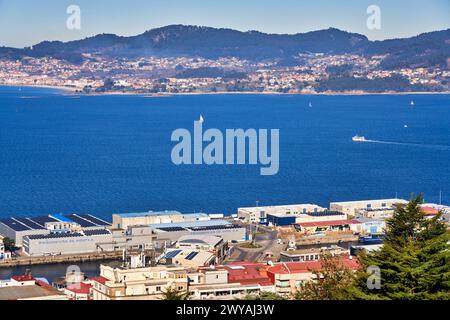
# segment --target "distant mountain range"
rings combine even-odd
[[[83,53],[100,54],[113,57],[173,56],[183,56],[202,57],[215,59],[222,57],[235,57],[253,60],[278,59],[288,59],[300,53],[350,54],[371,55],[389,55],[383,62],[381,67],[387,69],[394,69],[404,67],[438,67],[448,68],[448,60],[450,56],[450,29],[422,34],[412,38],[377,41],[369,41],[366,36],[332,28],[324,30],[289,35],[285,34],[268,34],[256,31],[243,32],[230,29],[220,29],[208,27],[177,25],[172,25],[151,30],[136,36],[124,37],[111,34],[102,34],[81,40],[67,42],[53,41],[44,41],[30,48],[21,49],[4,47],[0,47],[0,57],[15,59],[19,59],[26,56],[35,57],[53,57],[75,63],[83,62]]]

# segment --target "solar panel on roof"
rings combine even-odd
[[[7,219],[1,219],[0,222],[1,222],[15,231],[19,231],[17,232],[30,230],[32,229],[28,227],[19,222],[14,220],[10,218],[5,218]]]
[[[196,257],[199,253],[200,252],[192,252],[187,255],[185,259],[187,260],[191,260]]]
[[[87,214],[79,214],[77,215],[84,219],[85,219],[100,226],[106,226],[110,225],[110,223],[94,216]]]
[[[66,217],[76,223],[78,223],[81,227],[85,227],[85,228],[89,227],[93,227],[97,226],[95,224],[88,221],[76,215],[72,214],[67,216]]]
[[[31,220],[39,225],[40,225],[45,228],[45,224],[49,222],[57,222],[57,220],[51,217],[47,216],[43,216],[39,217],[35,217],[29,218],[27,219]]]
[[[172,251],[166,254],[165,257],[166,259],[170,259],[175,257],[176,256],[183,251],[181,250],[175,250],[173,251]]]
[[[31,220],[30,220],[27,218],[14,218],[14,220],[16,220],[24,224],[32,229],[38,229],[36,230],[44,229],[43,227],[38,224],[37,224]]]
[[[84,233],[87,236],[104,235],[108,235],[111,233],[108,230],[104,229],[98,229],[96,230],[85,230]]]

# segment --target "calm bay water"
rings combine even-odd
[[[53,213],[94,213],[109,219],[112,213],[170,209],[185,212],[214,212],[235,213],[237,207],[259,204],[317,203],[326,206],[332,201],[367,199],[399,196],[408,198],[412,192],[424,192],[427,201],[438,201],[439,189],[443,192],[443,201],[450,204],[450,95],[309,96],[289,95],[213,95],[158,97],[126,96],[70,96],[46,89],[3,87],[0,91],[0,217],[15,215],[25,216]],[[255,128],[280,129],[280,173],[275,176],[260,176],[259,166],[174,166],[169,155],[174,144],[170,141],[171,132],[178,128],[193,129],[193,122],[201,115],[205,118],[204,128]],[[383,143],[355,143],[350,140],[356,133]],[[410,106],[410,100],[415,100],[415,107]]]

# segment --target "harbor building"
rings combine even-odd
[[[343,221],[347,219],[347,217],[344,213],[333,211],[324,210],[326,211],[311,212],[294,214],[288,213],[276,213],[267,215],[267,221],[269,226],[283,227],[301,223],[309,223],[329,221]]]
[[[52,214],[47,216],[33,217],[16,217],[0,219],[0,234],[3,236],[14,240],[17,247],[22,247],[23,237],[28,236],[56,233],[66,233],[74,231],[78,231],[102,229],[110,226],[110,223],[102,219],[89,214],[74,214],[66,215]]]
[[[202,235],[187,235],[179,238],[176,244],[176,248],[183,249],[187,249],[202,250],[207,251],[213,254],[215,258],[215,263],[218,264],[222,262],[225,258],[229,252],[229,248],[228,241],[222,240],[224,239],[218,236]]]
[[[320,256],[325,253],[335,255],[340,255],[349,254],[349,250],[336,245],[332,245],[328,247],[320,247],[322,248],[315,247],[304,249],[285,251],[280,252],[280,262],[291,262],[312,261],[316,261],[320,260]]]
[[[380,209],[389,211],[394,209],[396,205],[404,205],[408,203],[407,201],[402,199],[395,198],[393,199],[369,200],[358,201],[338,202],[334,202],[330,203],[330,210],[344,213],[352,217],[355,217],[359,215],[361,210],[368,212],[373,212]]]
[[[152,230],[149,226],[129,226],[126,230],[118,229],[92,229],[62,233],[36,234],[23,237],[23,252],[30,256],[62,255],[67,254],[79,254],[126,250],[141,249],[151,249],[156,238]]]
[[[321,212],[326,210],[326,209],[314,204],[297,204],[293,205],[267,206],[251,207],[239,208],[237,215],[239,219],[246,223],[254,223],[267,224],[269,214],[273,217],[281,216],[285,218],[283,223],[289,223],[293,219],[292,217],[302,214],[313,212]]]
[[[295,225],[295,229],[305,235],[317,235],[331,233],[342,233],[351,232],[356,233],[361,231],[361,222],[355,219],[351,220],[330,220],[310,222],[300,222]]]
[[[177,211],[164,211],[158,212],[148,211],[150,212],[136,213],[128,213],[112,214],[112,224],[113,228],[118,229],[125,229],[129,226],[142,225],[150,225],[155,224],[174,223],[189,222],[202,221],[206,221],[211,219],[208,214],[202,213],[183,214]]]
[[[216,258],[213,253],[203,250],[181,249],[168,249],[163,257],[159,261],[159,263],[167,265],[173,265],[181,266],[187,268],[195,268],[203,266],[210,266],[215,264]]]
[[[215,236],[219,236],[225,241],[245,241],[247,237],[246,228],[243,226],[239,225],[223,220],[209,220],[205,221],[187,222],[177,223],[155,224],[149,226],[154,232],[158,241],[169,241],[173,243],[177,242],[181,237],[194,235]]]

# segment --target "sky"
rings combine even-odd
[[[136,35],[153,28],[173,24],[186,24],[230,28],[243,31],[254,30],[270,33],[298,33],[335,27],[347,31],[365,34],[370,40],[410,37],[426,32],[450,28],[450,0],[307,0],[135,0],[0,0],[0,46],[21,47],[30,46],[45,40],[57,40],[66,41],[78,39],[102,33],[112,33],[125,36]],[[371,5],[378,5],[381,11],[381,30],[369,30],[366,23],[368,18],[367,9]],[[73,30],[67,29],[66,22],[69,17],[66,9],[71,5],[78,5],[81,11],[81,28]]]

